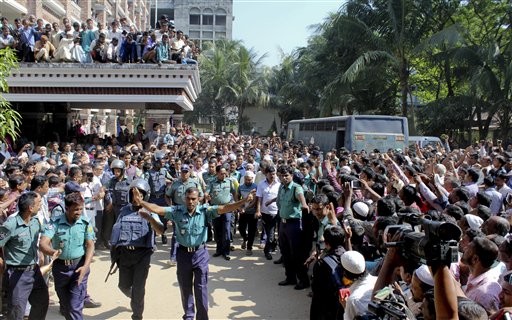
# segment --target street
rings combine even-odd
[[[245,256],[245,250],[240,250],[240,240],[237,233],[235,237],[236,251],[232,252],[232,261],[226,261],[221,257],[215,258],[211,257],[215,249],[213,242],[208,244],[210,256],[210,270],[208,287],[209,291],[209,319],[309,319],[310,298],[306,297],[309,290],[295,291],[292,286],[281,287],[276,284],[284,278],[284,268],[265,259],[262,250],[256,247],[253,250],[253,256]],[[176,275],[176,267],[169,267],[165,262],[169,258],[170,234],[168,245],[162,245],[159,236],[157,242],[158,250],[152,255],[152,262],[146,286],[146,293],[144,319],[182,319],[183,312]],[[94,309],[84,309],[84,319],[131,319],[130,302],[117,287],[118,273],[111,276],[106,284],[104,281],[110,265],[110,258],[108,250],[96,251],[89,278],[88,291],[94,300],[102,303],[102,307]],[[64,319],[58,312],[58,304],[51,304],[46,319]],[[58,299],[51,282],[50,299],[57,303]],[[279,258],[279,252],[273,258]]]

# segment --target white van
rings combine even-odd
[[[425,148],[426,146],[431,145],[432,147],[436,147],[437,143],[441,143],[442,144],[441,140],[439,137],[429,136],[409,136],[409,145],[410,147],[414,147],[414,146],[417,142],[421,148]]]

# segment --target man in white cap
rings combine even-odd
[[[426,292],[433,289],[434,285],[434,280],[427,265],[422,265],[414,271],[411,283],[411,291],[414,302],[423,302],[424,297]]]
[[[342,281],[345,286],[350,286],[350,297],[340,297],[340,301],[345,309],[344,318],[346,320],[354,320],[358,315],[363,315],[368,312],[368,305],[371,300],[373,289],[378,278],[367,273],[365,262],[365,259],[362,254],[356,251],[348,251],[341,256],[341,264],[344,270],[343,278]]]

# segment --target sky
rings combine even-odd
[[[267,52],[267,56],[262,63],[271,67],[280,63],[281,57],[279,47],[286,54],[291,53],[295,48],[307,45],[307,40],[314,32],[307,27],[323,22],[330,12],[336,12],[344,1],[341,0],[233,0],[233,12],[235,19],[233,23],[233,40],[243,40],[246,47],[254,49],[260,56]]]

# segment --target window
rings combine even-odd
[[[203,31],[202,38],[205,39],[213,39],[213,32],[211,31]]]
[[[198,8],[193,8],[190,10],[189,23],[191,25],[200,25],[201,16],[200,11]]]
[[[206,9],[203,11],[202,20],[202,25],[213,25],[214,19],[213,12],[214,11],[210,9]]]
[[[216,32],[215,34],[215,38],[218,39],[226,39],[226,32]]]
[[[190,31],[189,33],[189,37],[193,39],[199,39],[200,37],[200,31]]]
[[[223,9],[217,9],[215,13],[215,25],[218,26],[226,26],[226,11]]]

